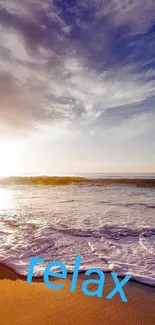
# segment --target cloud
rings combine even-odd
[[[52,4],[52,2],[51,0],[49,4],[49,1],[47,0],[42,1],[38,0],[13,0],[15,1],[7,0],[1,0],[0,2],[0,6],[4,11],[6,10],[8,14],[16,15],[20,16],[23,20],[23,18],[30,19],[30,20],[36,18],[37,20],[37,13],[41,11],[42,10],[48,10],[50,7],[50,3]]]
[[[155,4],[154,0],[144,1],[146,0],[104,0],[106,1],[98,0],[81,0],[80,3],[82,7],[86,8],[91,7],[95,10],[95,14],[97,18],[107,18],[111,24],[116,26],[125,25],[129,27],[129,31],[136,34],[143,33],[147,32],[154,22],[154,16]]]
[[[141,50],[148,46],[148,37],[144,40],[144,44],[135,38],[139,33],[146,33],[151,26],[154,6],[152,0],[140,5],[140,1],[108,1],[102,2],[98,0],[77,2],[77,5],[71,6],[65,1],[62,5],[55,1],[30,0],[26,1],[12,0],[8,1],[0,0],[0,113],[1,117],[0,126],[1,133],[22,131],[27,132],[47,124],[51,126],[56,123],[68,125],[68,123],[78,126],[89,124],[101,123],[105,126],[105,119],[109,126],[123,122],[130,116],[134,118],[135,114],[141,114],[142,104],[153,96],[155,92],[154,68],[143,71],[140,67],[146,60],[137,63],[138,57]],[[126,34],[122,33],[118,40],[114,37],[124,25],[128,26]],[[130,43],[125,40],[129,34],[135,35]],[[123,50],[121,55],[117,46],[121,40]],[[151,37],[152,54],[154,49],[154,44]],[[144,9],[147,13],[144,22]],[[140,18],[137,24],[136,14]],[[95,8],[94,14],[90,8]],[[153,57],[147,57],[148,62]],[[112,35],[112,42],[109,36]],[[125,51],[128,45],[128,52]]]

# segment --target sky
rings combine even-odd
[[[0,174],[45,174],[107,172],[155,172],[155,4],[155,0],[43,0],[0,0],[0,170]]]

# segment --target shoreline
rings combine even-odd
[[[14,270],[14,269],[7,265],[2,263],[0,263],[0,270],[5,270],[8,275],[8,272],[10,276],[10,274],[14,274],[13,277],[15,279],[19,279],[26,282],[27,276],[19,274],[19,273]],[[138,284],[142,286],[151,288],[155,289],[155,284],[151,284],[143,282],[137,279],[133,276],[132,277],[129,281],[130,282],[132,282]],[[35,276],[34,274],[32,281],[33,282],[43,282],[44,284],[43,276]],[[79,270],[78,275],[79,273],[79,278],[84,276],[87,270],[83,271],[84,270]],[[74,272],[68,271],[67,272],[67,279],[70,279],[73,273]],[[100,270],[104,273],[109,276],[110,275],[112,271],[104,271]],[[118,274],[118,278],[122,279],[126,276],[125,275],[121,274],[120,275]],[[0,273],[0,280],[2,279]],[[7,279],[10,279],[10,277],[6,278]],[[53,277],[53,279],[58,279]],[[117,275],[117,272],[115,272],[116,273]],[[138,278],[138,275],[137,276]]]
[[[80,272],[75,293],[70,293],[71,274],[69,274],[67,279],[63,280],[65,285],[63,289],[57,291],[48,288],[43,282],[43,277],[34,278],[32,283],[28,285],[25,281],[26,278],[17,274],[11,269],[3,265],[0,265],[0,289],[1,293],[0,298],[0,306],[1,310],[0,317],[0,324],[3,325],[52,325],[50,324],[59,325],[65,324],[70,325],[74,324],[77,325],[83,324],[84,325],[113,325],[111,324],[120,325],[124,324],[127,325],[143,325],[147,324],[152,325],[155,323],[154,307],[155,303],[155,289],[151,287],[143,285],[130,281],[125,285],[124,290],[128,300],[128,303],[123,303],[120,298],[118,292],[111,300],[105,299],[106,295],[114,288],[114,284],[110,275],[107,275],[105,283],[105,287],[102,298],[94,297],[89,297],[82,293],[81,287],[82,281],[87,278]],[[95,291],[95,285],[91,284],[89,290]],[[55,279],[51,279],[57,283],[61,283],[62,280]]]

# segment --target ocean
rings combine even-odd
[[[155,179],[155,174],[114,174],[84,174],[82,175],[72,175],[71,182],[65,182],[65,178],[61,178],[61,182],[57,183],[33,182],[28,183],[27,178],[20,182],[18,178],[0,181],[0,238],[1,242],[0,253],[0,263],[7,265],[21,275],[27,275],[31,255],[44,258],[46,264],[35,266],[35,276],[42,276],[45,266],[52,261],[62,261],[67,267],[69,273],[73,271],[76,254],[82,254],[81,272],[96,266],[106,272],[114,271],[121,276],[131,274],[134,280],[148,285],[155,286],[155,185],[149,186],[149,181]],[[77,176],[84,177],[86,181],[77,181]],[[103,182],[107,178],[112,180],[109,182]],[[132,183],[127,182],[132,179]]]

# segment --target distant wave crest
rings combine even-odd
[[[49,185],[53,186],[58,185],[70,185],[72,184],[92,186],[98,186],[113,185],[111,184],[118,185],[128,185],[140,187],[151,187],[155,188],[155,179],[131,178],[95,178],[73,177],[69,176],[63,177],[59,177],[55,176],[51,177],[47,176],[39,176],[35,177],[13,177],[1,178],[0,181],[0,185],[9,185],[13,184],[18,185]]]

